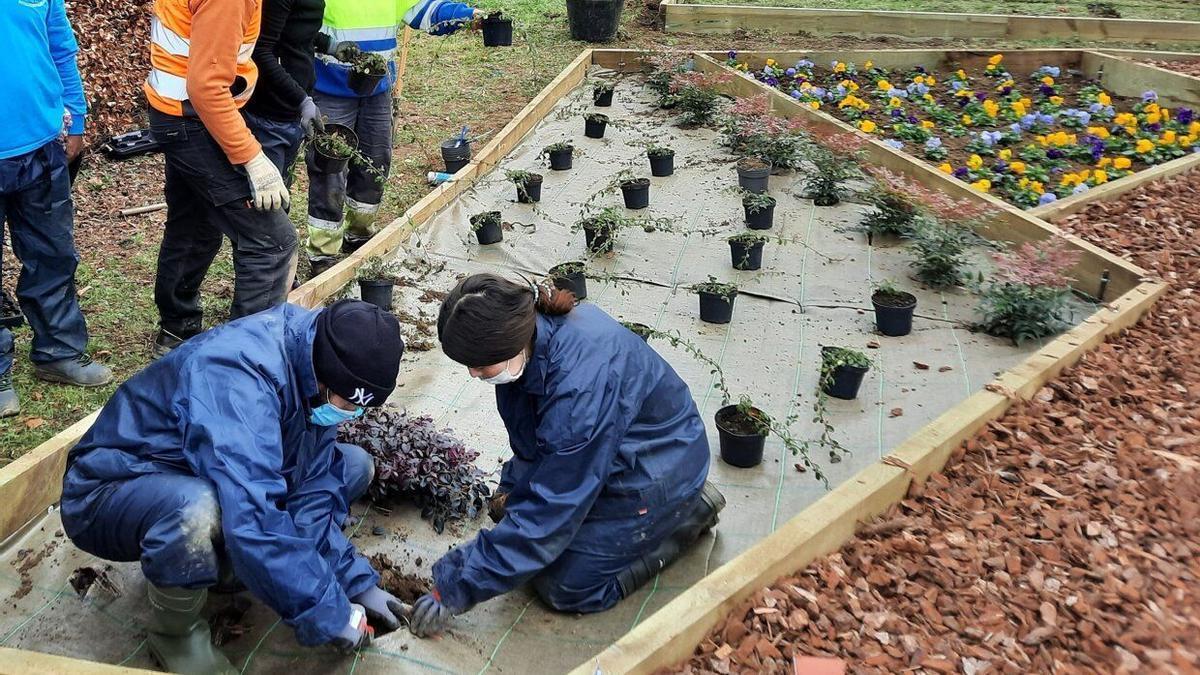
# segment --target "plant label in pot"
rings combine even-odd
[[[727,405],[716,412],[715,420],[719,435],[720,455],[723,462],[739,468],[751,468],[760,464],[763,457],[766,435],[762,429],[761,423],[756,421],[753,416],[762,416],[763,412],[751,406],[744,412],[739,405]]]

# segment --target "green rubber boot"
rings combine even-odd
[[[210,630],[207,623],[200,615],[207,598],[207,589],[160,588],[148,583],[148,595],[152,611],[152,625],[148,627],[148,649],[161,666],[170,672],[185,675],[231,675],[238,672],[221,652],[211,644]]]

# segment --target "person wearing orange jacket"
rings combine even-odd
[[[270,160],[247,126],[242,109],[254,92],[259,72],[251,57],[260,29],[262,0],[154,0],[151,24],[151,70],[143,88],[150,107],[151,134],[163,151],[166,159],[165,190],[167,217],[159,254],[154,294],[161,320],[153,351],[158,358],[202,330],[201,284],[225,237],[232,242],[235,281],[230,320],[284,303],[293,278],[297,237],[284,209],[290,204],[288,190],[278,168]]]

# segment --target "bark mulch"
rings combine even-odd
[[[106,140],[109,136],[136,128],[144,115],[145,106],[142,85],[149,71],[149,31],[151,2],[140,0],[71,0],[66,7],[79,44],[77,58],[89,107],[87,138],[89,144]]]
[[[1200,60],[1194,61],[1166,61],[1146,60],[1145,63],[1176,72],[1195,77],[1200,77]]]
[[[1142,188],[1112,203],[1094,205],[1062,227],[1126,257],[1172,283],[1170,290],[1139,324],[1109,341],[959,449],[942,475],[936,475],[837,552],[759,592],[713,630],[677,673],[788,672],[794,654],[840,657],[856,672],[1021,673],[1080,672],[1200,672],[1200,331],[1200,199],[1200,171]]]

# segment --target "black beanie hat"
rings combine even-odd
[[[356,300],[348,299],[336,302],[321,312],[316,321],[317,329],[313,344],[313,362],[317,380],[338,396],[362,407],[381,406],[395,388],[400,361],[404,348],[397,317],[371,304]]]

